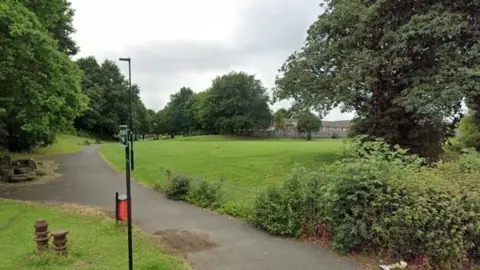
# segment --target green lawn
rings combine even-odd
[[[0,200],[0,258],[1,264],[0,269],[128,269],[127,243],[125,230],[116,226],[114,221],[106,217],[97,209],[75,206],[52,206],[7,200]],[[160,248],[159,244],[140,231],[134,230],[134,259],[135,269],[189,269],[185,262],[177,258],[165,254]],[[33,254],[36,244],[33,240],[34,224],[36,219],[46,219],[49,224],[49,231],[62,228],[69,230],[68,239],[68,247],[69,253],[68,257],[57,256],[52,252],[48,252],[43,255],[37,256]]]
[[[80,150],[84,147],[83,143],[87,140],[93,143],[93,139],[76,136],[73,135],[59,134],[56,139],[56,143],[52,145],[43,148],[39,148],[35,149],[32,153],[20,153],[22,154],[13,153],[15,154],[2,152],[0,154],[7,154],[11,155],[15,158],[22,157],[30,157],[51,156],[64,154],[68,154],[76,152]]]
[[[195,137],[177,138],[173,140],[141,141],[135,144],[135,169],[133,173],[133,177],[152,186],[156,184],[164,185],[165,179],[161,173],[162,168],[166,168],[174,172],[211,181],[225,180],[226,197],[229,204],[249,204],[258,192],[270,185],[274,185],[284,180],[286,176],[296,164],[314,169],[330,163],[339,158],[343,149],[343,140],[326,139],[314,141],[293,140],[289,139],[281,140],[249,140],[216,136],[199,136]],[[117,144],[105,144],[101,146],[101,151],[105,158],[115,167],[121,170],[125,170],[124,148]]]

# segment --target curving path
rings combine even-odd
[[[244,221],[197,208],[182,202],[168,200],[161,194],[132,181],[133,221],[143,230],[151,234],[158,233],[176,249],[184,249],[194,269],[205,270],[234,270],[238,269],[253,270],[295,270],[360,269],[358,264],[348,259],[315,245],[294,240],[274,237],[249,226]],[[60,156],[53,158],[60,162],[60,169],[61,177],[47,184],[15,188],[7,192],[3,191],[0,196],[17,199],[47,201],[57,201],[97,206],[113,209],[115,192],[125,193],[125,179],[124,175],[112,169],[97,153],[97,146],[90,146],[75,154]]]

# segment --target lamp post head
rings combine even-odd
[[[119,58],[120,61],[126,61],[130,62],[131,60],[130,56],[129,58]]]

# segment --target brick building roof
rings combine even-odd
[[[341,120],[339,121],[322,121],[322,127],[349,127],[351,125],[351,121],[349,120]]]

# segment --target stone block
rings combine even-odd
[[[27,167],[20,167],[14,168],[14,174],[28,174],[34,171],[34,168],[29,166],[25,166]]]

